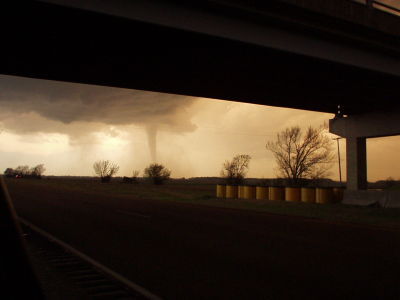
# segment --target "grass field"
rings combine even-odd
[[[84,194],[96,194],[107,195],[111,199],[114,197],[129,197],[133,201],[136,199],[148,199],[166,201],[170,201],[237,209],[242,209],[266,212],[277,214],[321,219],[332,222],[346,222],[358,224],[365,224],[391,228],[400,229],[400,209],[393,208],[363,207],[344,205],[339,203],[335,204],[321,204],[299,203],[287,202],[281,201],[229,199],[217,199],[215,196],[215,185],[181,184],[168,183],[164,185],[157,186],[149,184],[126,184],[116,181],[109,183],[102,183],[97,180],[89,179],[65,179],[54,178],[41,180],[23,179],[14,179],[6,181],[11,189],[22,189],[29,193],[29,190],[36,187],[47,187],[49,191],[54,190],[69,192],[80,192]]]

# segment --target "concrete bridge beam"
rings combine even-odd
[[[366,148],[366,139],[369,138],[400,135],[400,111],[393,111],[384,113],[381,112],[353,115],[346,117],[336,117],[329,121],[329,131],[335,134],[346,138],[347,184],[347,190],[358,190],[367,189],[367,171]]]
[[[333,119],[329,120],[329,128],[330,132],[343,137],[363,137],[370,138],[400,135],[400,111],[393,111],[382,113],[382,112],[351,115],[347,117],[336,117]]]

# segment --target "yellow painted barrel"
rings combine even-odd
[[[216,194],[217,198],[225,198],[226,196],[226,186],[224,185],[217,185],[216,188]]]
[[[342,202],[343,198],[344,188],[340,187],[335,187],[337,188],[333,188],[334,200],[335,204],[336,203]]]
[[[238,186],[227,185],[226,188],[226,198],[231,198],[236,199],[238,196]]]
[[[331,188],[316,188],[316,203],[324,204],[329,203],[333,203],[334,199],[333,189]]]
[[[245,186],[239,186],[238,189],[238,197],[239,199],[243,199],[244,197],[244,190]]]
[[[308,187],[305,187],[301,188],[301,200],[302,202],[311,203],[315,203],[316,201],[316,189],[314,188]]]
[[[298,187],[286,187],[285,190],[285,200],[291,202],[300,202],[301,200],[301,189]]]
[[[256,189],[256,199],[259,200],[268,200],[269,198],[269,189],[270,188],[266,187],[257,186]]]
[[[285,188],[281,187],[270,187],[269,190],[269,200],[278,201],[283,201],[285,198]]]
[[[245,186],[244,189],[244,199],[254,199],[256,196],[256,188],[253,186]]]

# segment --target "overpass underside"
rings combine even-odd
[[[387,105],[397,99],[398,76],[393,75],[396,53],[393,49],[393,40],[385,34],[380,35],[381,40],[373,43],[336,33],[325,25],[336,21],[336,27],[357,33],[362,32],[363,40],[378,35],[356,24],[349,24],[277,1],[270,1],[269,16],[216,5],[185,7],[176,17],[181,23],[162,24],[154,15],[176,11],[176,6],[166,6],[166,1],[157,1],[164,6],[150,8],[135,15],[122,17],[114,15],[38,2],[25,3],[18,6],[11,4],[2,9],[2,28],[9,28],[3,33],[0,72],[6,74],[171,93],[335,113],[339,104],[347,114],[380,109],[383,100]],[[211,35],[211,28],[226,28]],[[281,18],[282,10],[287,12],[286,20]],[[183,27],[192,22],[196,24],[193,28]],[[306,19],[314,20],[312,24],[304,25]],[[146,15],[151,22],[144,22]],[[137,7],[131,7],[134,13]]]
[[[372,134],[358,132],[373,119],[382,126],[373,136],[382,136],[399,133],[397,122],[390,123],[391,129],[387,131],[387,112],[399,112],[398,87],[400,82],[399,35],[389,30],[391,26],[372,28],[368,26],[384,19],[383,12],[372,13],[356,3],[349,4],[345,1],[335,1],[344,8],[349,7],[354,15],[362,18],[363,22],[355,22],[293,4],[297,1],[253,1],[251,5],[241,1],[199,1],[183,4],[177,1],[92,1],[82,5],[79,1],[54,0],[25,2],[11,1],[3,6],[1,14],[1,28],[8,28],[2,34],[0,73],[21,76],[128,88],[236,101],[333,113],[339,115],[331,123],[331,131],[347,138],[348,189],[366,189],[366,156],[365,139]],[[400,23],[394,16],[390,16],[386,25]],[[357,134],[349,133],[349,126],[357,127]],[[373,112],[381,114],[371,118]]]

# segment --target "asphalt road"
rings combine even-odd
[[[288,217],[255,212],[201,206],[170,202],[113,197],[60,190],[38,186],[25,191],[12,184],[10,191],[18,214],[136,283],[166,299],[394,299],[400,299],[400,241],[399,232],[368,227],[325,222],[297,217]]]

